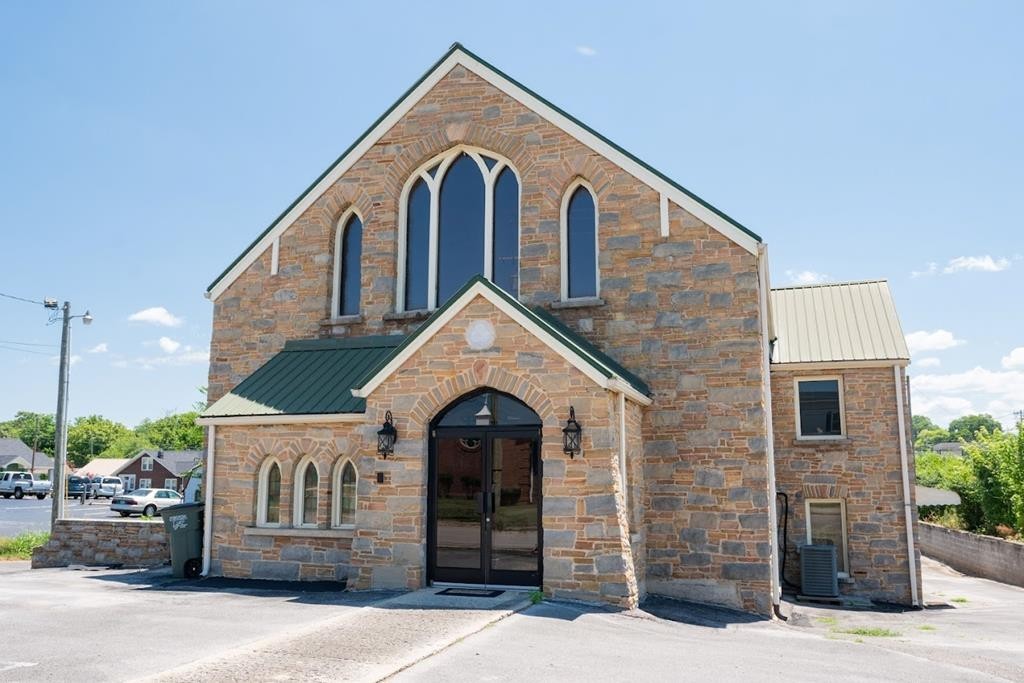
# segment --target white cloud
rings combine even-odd
[[[915,365],[922,368],[931,367],[936,367],[941,365],[941,359],[937,357],[926,357],[913,361]]]
[[[78,355],[72,355],[69,359],[70,366],[74,366],[82,360],[82,356]]]
[[[991,371],[980,366],[963,372],[946,374],[924,374],[911,377],[913,413],[927,415],[941,424],[951,419],[970,413],[987,412],[1003,422],[1004,426],[1009,426],[1010,413],[1024,403],[1024,370]]]
[[[93,354],[108,353],[108,345],[106,342],[102,342],[91,348],[87,350],[87,353]]]
[[[129,359],[119,359],[112,361],[111,366],[119,368],[135,367],[146,370],[152,370],[159,367],[180,367],[194,365],[204,365],[209,363],[209,349],[195,349],[188,345],[183,346],[178,342],[162,337],[159,343],[165,354],[160,356],[140,356]],[[172,344],[176,345],[173,351],[168,350],[163,343],[165,339]]]
[[[820,283],[830,279],[830,275],[810,270],[797,271],[791,270],[786,270],[786,275],[791,284],[807,285]]]
[[[159,307],[153,307],[141,310],[129,316],[128,320],[135,322],[143,322],[168,327],[178,327],[183,323],[183,319],[173,315],[165,308],[161,306]]]
[[[577,45],[576,48],[577,53],[583,56],[588,57],[593,57],[597,55],[597,50],[590,46],[584,45]]]
[[[178,350],[181,346],[181,343],[165,336],[158,339],[158,344],[165,353],[172,354]]]
[[[911,277],[915,278],[923,276],[931,275],[935,274],[938,270],[938,264],[935,262],[929,262],[924,270],[920,271],[911,271]]]
[[[906,335],[906,341],[911,354],[923,351],[937,351],[949,349],[966,343],[964,340],[956,339],[952,333],[946,330],[939,329],[932,332],[926,331],[917,331]]]
[[[1003,357],[1001,361],[1002,367],[1006,369],[1024,369],[1024,346],[1012,349],[1008,355]]]
[[[1005,258],[994,259],[989,255],[982,256],[961,256],[950,260],[947,266],[943,269],[943,273],[948,274],[964,271],[998,272],[1009,268],[1011,264],[1009,260]]]

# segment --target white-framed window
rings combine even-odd
[[[355,209],[350,209],[341,216],[336,227],[332,300],[332,318],[359,314],[360,310],[362,267],[362,250],[363,220]]]
[[[267,457],[262,464],[258,474],[257,485],[257,503],[256,522],[257,526],[276,527],[280,526],[281,520],[281,497],[282,475],[280,463],[274,457]]]
[[[447,300],[474,275],[482,275],[512,295],[518,297],[521,179],[510,161],[492,152],[464,145],[458,145],[425,163],[413,173],[404,186],[399,203],[398,267],[396,311],[432,310]]]
[[[145,489],[152,488],[152,480],[149,478],[141,478],[139,481],[139,489]]]
[[[591,185],[579,177],[569,186],[562,199],[560,224],[561,278],[561,299],[566,300],[597,298],[600,294],[599,286],[598,239],[599,212],[596,195]]]
[[[299,462],[295,471],[294,492],[293,527],[316,527],[318,523],[317,515],[318,511],[320,478],[315,461],[308,455]]]
[[[136,475],[132,474],[122,474],[120,476],[124,484],[124,488],[125,492],[130,492],[136,488]]]
[[[837,567],[840,577],[849,577],[849,560],[848,555],[846,509],[845,499],[806,499],[805,504],[806,526],[806,542],[810,544],[837,546]]]
[[[797,439],[816,440],[840,439],[846,435],[843,396],[843,385],[841,376],[814,376],[794,379],[796,433]]]
[[[141,459],[141,471],[153,471],[153,458],[149,456],[143,456]]]
[[[354,526],[356,505],[357,487],[357,472],[351,460],[346,459],[339,461],[335,469],[333,488],[332,515],[332,526],[342,528],[349,528]]]
[[[175,478],[166,478],[164,482],[163,488],[172,490],[176,491],[178,486],[178,480]]]

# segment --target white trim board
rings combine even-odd
[[[754,255],[758,253],[758,240],[733,223],[670,183],[629,156],[466,52],[458,48],[442,61],[382,119],[344,156],[256,243],[206,293],[207,299],[216,300],[284,232],[318,199],[338,180],[456,66],[461,66],[519,102],[583,144],[604,157]]]
[[[428,327],[422,329],[411,343],[360,387],[351,389],[354,397],[367,398],[381,384],[396,371],[437,333],[479,295],[525,329],[600,387],[613,392],[625,394],[627,398],[641,405],[650,405],[652,400],[638,391],[631,385],[613,373],[611,377],[607,377],[580,356],[578,352],[528,318],[519,310],[479,281],[470,287],[446,309],[434,318]]]
[[[223,426],[246,425],[273,425],[323,423],[356,423],[365,421],[366,417],[364,413],[330,413],[326,414],[301,414],[295,415],[281,414],[209,417],[198,417],[195,422],[200,425],[218,425]]]

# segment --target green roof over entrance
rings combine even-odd
[[[353,397],[351,389],[360,385],[369,371],[375,368],[405,339],[404,335],[372,336],[355,338],[288,341],[285,348],[201,414],[200,418],[346,413],[365,413],[365,399]]]

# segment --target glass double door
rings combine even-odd
[[[432,581],[499,585],[540,586],[542,577],[540,437],[539,429],[460,428],[435,428],[430,451],[430,472],[428,548],[430,577]]]

